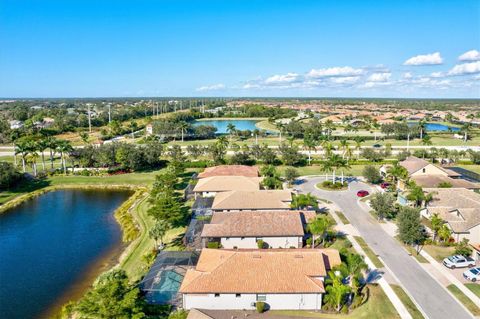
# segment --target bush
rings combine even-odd
[[[257,302],[256,303],[256,309],[258,313],[262,313],[265,312],[266,308],[266,306],[265,302],[259,301]]]
[[[332,181],[328,180],[321,183],[322,187],[330,189],[341,189],[345,187],[347,187],[347,183],[345,181],[344,183],[338,182],[333,183]]]
[[[207,244],[207,248],[215,249],[219,249],[220,247],[220,243],[218,242],[208,242]]]
[[[311,246],[312,244],[312,238],[310,237],[306,239],[306,244],[307,246]]]
[[[260,240],[257,241],[257,245],[259,249],[261,249],[265,248],[265,243],[264,241],[260,239]]]
[[[364,167],[362,174],[369,183],[376,184],[380,183],[382,181],[382,177],[379,171],[376,167],[369,165]]]

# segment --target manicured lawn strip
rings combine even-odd
[[[411,299],[406,293],[403,289],[403,288],[398,285],[393,284],[389,284],[404,305],[407,309],[413,319],[423,319],[424,317],[417,307]]]
[[[429,262],[426,258],[419,254],[417,254],[416,248],[409,245],[404,244],[403,242],[399,240],[398,236],[395,237],[395,238],[398,242],[401,245],[406,249],[409,254],[415,258],[416,258],[417,261],[421,263],[429,263]]]
[[[383,264],[377,256],[371,249],[362,237],[356,236],[354,236],[355,239],[364,251],[365,253],[368,257],[373,263],[377,268],[383,268],[384,266]]]
[[[379,285],[369,285],[370,293],[368,301],[348,314],[334,314],[310,311],[295,310],[273,311],[269,311],[272,315],[276,315],[298,317],[320,318],[325,319],[368,319],[395,319],[400,317],[390,301]]]
[[[343,223],[344,224],[350,224],[349,220],[346,217],[343,213],[344,212],[339,211],[335,211],[335,213]]]
[[[294,167],[298,172],[300,176],[314,175],[325,176],[325,173],[321,169],[321,165],[313,165],[309,166],[299,167]],[[358,176],[362,175],[363,170],[366,165],[361,164],[359,165],[354,165],[352,164],[350,168],[343,171],[346,177],[347,175],[354,176]],[[284,174],[285,169],[290,166],[285,166],[277,166],[278,171],[282,174]],[[337,172],[337,181],[340,181],[341,172]],[[330,172],[328,175],[330,181],[332,177]],[[372,165],[376,167],[378,165]]]
[[[480,298],[480,284],[476,283],[466,283],[465,286],[473,292],[476,296]]]
[[[262,130],[266,130],[270,131],[277,132],[279,131],[275,125],[271,123],[266,120],[262,120],[264,121],[257,122],[256,125],[257,128]]]
[[[455,165],[455,167],[459,167],[476,173],[480,174],[480,165],[465,165],[461,164],[459,165]]]
[[[425,245],[423,248],[426,252],[436,260],[440,262],[442,262],[444,258],[448,257],[454,254],[455,248],[453,247],[446,247],[434,245]]]
[[[458,287],[453,284],[450,285],[446,287],[474,316],[479,316],[480,314],[480,308],[475,305]]]

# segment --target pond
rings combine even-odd
[[[213,126],[217,128],[217,134],[225,134],[229,133],[228,130],[228,125],[233,124],[237,130],[248,130],[252,131],[259,128],[256,127],[257,120],[228,120],[199,120],[194,122],[193,125],[197,126],[200,125],[209,125]]]
[[[25,202],[0,216],[0,313],[3,318],[16,319],[41,318],[50,316],[52,308],[60,306],[70,298],[79,297],[101,270],[107,266],[108,262],[105,258],[112,258],[118,254],[121,249],[121,230],[112,213],[129,197],[130,191],[62,190],[47,193],[41,196]]]
[[[444,124],[438,123],[426,123],[425,126],[426,131],[440,131],[444,132],[445,131],[449,131],[449,127],[450,128],[452,132],[457,132],[461,130],[457,127],[454,127],[448,126]],[[417,122],[409,122],[409,125],[412,126],[418,124]]]

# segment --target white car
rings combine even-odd
[[[476,283],[477,279],[480,279],[480,267],[476,267],[468,270],[463,273],[463,277],[468,280]]]
[[[455,255],[444,259],[443,262],[444,266],[451,269],[460,268],[470,267],[474,267],[475,265],[475,260],[470,257],[466,257],[461,255]]]

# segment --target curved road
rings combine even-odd
[[[398,242],[386,233],[368,211],[367,206],[357,200],[356,193],[360,188],[372,192],[371,187],[361,182],[353,180],[349,185],[349,191],[326,191],[315,188],[316,184],[325,179],[321,177],[303,177],[296,187],[303,193],[309,192],[318,197],[332,201],[340,208],[353,226],[357,229],[368,244],[389,268],[419,305],[430,319],[444,318],[465,319],[473,317],[464,308],[405,251]]]

